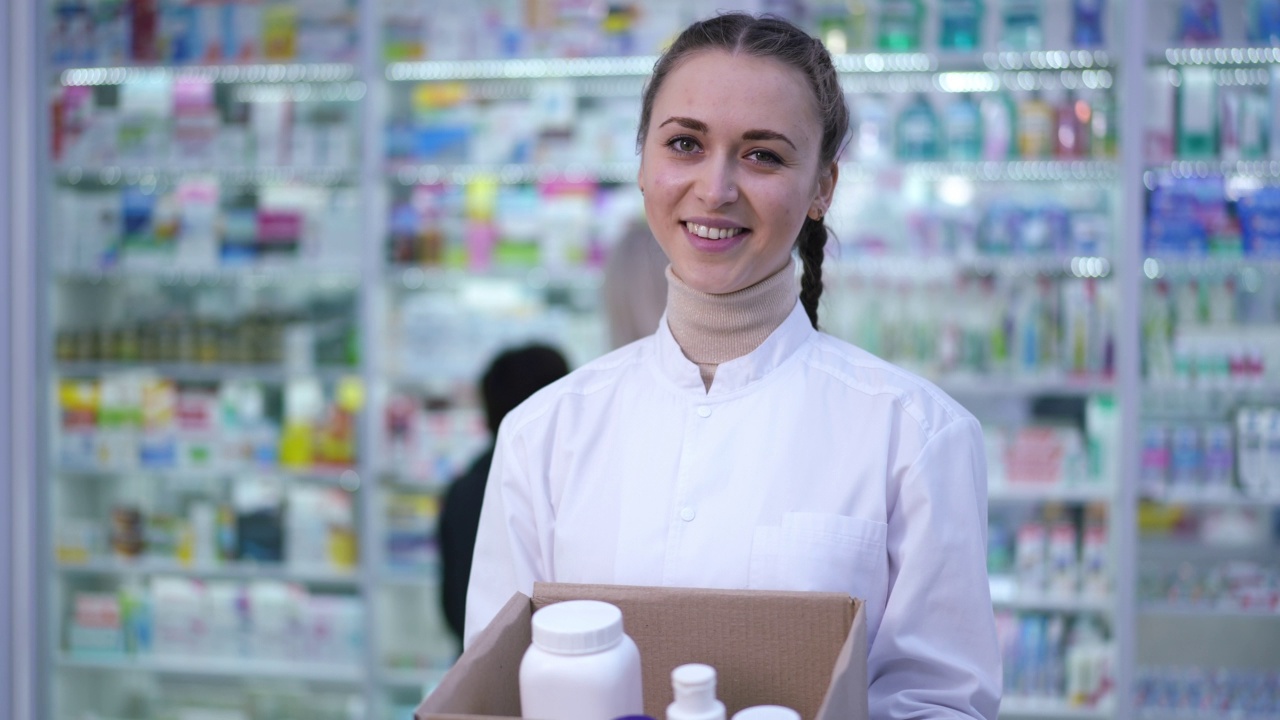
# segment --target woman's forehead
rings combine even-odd
[[[811,135],[820,131],[812,88],[803,72],[775,58],[711,49],[698,52],[685,58],[667,75],[655,98],[654,125],[660,125],[670,116],[694,111],[726,120],[756,125],[765,121],[770,126],[788,126]],[[708,122],[709,118],[697,117],[701,121]]]

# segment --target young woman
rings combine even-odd
[[[688,27],[658,62],[644,95],[638,137],[641,156],[639,179],[649,225],[669,260],[667,311],[656,333],[594,361],[533,396],[503,421],[484,502],[467,606],[467,639],[483,628],[516,590],[531,594],[534,581],[845,592],[866,602],[872,718],[996,717],[1001,685],[999,656],[986,574],[986,470],[980,424],[934,385],[817,330],[826,213],[838,176],[837,153],[848,128],[847,108],[829,55],[819,42],[784,21],[730,13]],[[792,249],[804,264],[797,290]]]

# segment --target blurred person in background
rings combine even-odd
[[[616,349],[654,333],[665,309],[668,289],[665,274],[668,259],[653,235],[643,216],[630,222],[610,254],[604,271],[603,294],[611,347]]]
[[[532,344],[503,351],[493,359],[483,375],[480,388],[490,440],[488,448],[476,458],[466,471],[451,482],[440,513],[438,533],[442,571],[442,605],[447,624],[460,644],[463,633],[467,593],[472,563],[472,557],[486,484],[494,451],[493,440],[503,419],[508,413],[541,388],[568,374],[568,363],[559,351],[547,345]]]

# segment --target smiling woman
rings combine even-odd
[[[586,365],[536,394],[506,417],[500,429],[480,523],[467,606],[467,643],[517,590],[530,595],[535,581],[843,592],[864,600],[867,618],[870,717],[996,717],[1000,693],[999,657],[986,573],[986,468],[981,429],[974,417],[933,385],[817,329],[826,215],[838,177],[837,159],[849,117],[830,56],[819,42],[783,20],[730,13],[690,25],[659,60],[644,94],[638,139],[641,162],[638,179],[650,228],[667,257],[667,310],[656,332]],[[794,249],[804,267],[798,289],[791,253]]]

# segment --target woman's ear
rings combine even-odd
[[[808,215],[811,219],[820,220],[827,214],[832,201],[835,186],[838,179],[839,169],[838,163],[833,161],[829,166],[820,173],[818,180],[818,184],[814,199],[809,210]]]

